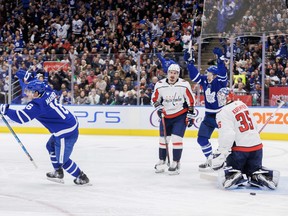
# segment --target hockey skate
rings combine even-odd
[[[199,165],[199,171],[202,172],[212,172],[213,170],[211,166],[211,159],[208,158],[205,163]]]
[[[63,180],[64,176],[63,170],[64,169],[60,168],[56,170],[51,172],[46,173],[47,179],[54,182],[58,183],[62,183],[63,185],[64,181],[64,178]]]
[[[161,173],[165,172],[166,164],[164,160],[159,160],[159,162],[154,166],[155,170],[155,173]]]
[[[179,175],[180,173],[180,162],[174,161],[173,161],[171,165],[168,169],[169,176],[170,175]]]
[[[85,175],[87,174],[85,174],[81,171],[80,175],[75,179],[74,178],[74,183],[77,185],[85,185],[87,184],[88,186],[89,181],[88,177]]]
[[[213,170],[211,165],[212,163],[213,156],[212,154],[208,156],[205,163],[199,165],[199,171],[202,172],[212,172]]]

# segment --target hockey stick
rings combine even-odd
[[[34,66],[36,68],[36,74],[37,72],[39,69],[38,65],[39,66],[40,64],[40,67],[43,62],[44,61],[42,61],[40,62],[35,65],[30,66],[28,69],[27,71],[26,69],[26,72],[24,76],[23,80],[26,81],[30,78],[30,75],[27,73],[30,73],[32,70]],[[38,69],[37,71],[37,67]],[[27,74],[27,78],[26,76]]]
[[[41,61],[35,65],[30,66],[26,72],[26,73],[31,71],[33,68],[33,66],[35,66],[37,70],[37,67],[39,69],[38,65],[39,66],[43,67],[42,66],[43,61]]]
[[[194,33],[195,25],[195,20],[198,13],[198,8],[197,10],[196,8],[195,13],[193,16],[192,23],[191,32],[191,36],[188,49],[188,52],[191,53],[191,51],[193,44]],[[198,7],[198,3],[196,3],[197,5]]]
[[[165,120],[164,115],[162,112],[161,122],[162,120],[163,130],[164,138],[166,149],[166,154],[168,162],[168,167],[170,163],[169,147],[168,145],[169,145],[168,141],[167,140],[167,134]]]
[[[217,175],[213,174],[215,173],[208,174],[210,173],[200,173],[200,176],[199,174],[200,179],[202,179],[213,182],[216,182],[218,178]]]
[[[13,129],[8,122],[2,113],[1,112],[1,117],[3,121],[6,125],[14,137],[22,148],[22,149],[28,157],[33,164],[35,168],[39,168],[38,167],[29,153],[25,147],[16,134]]]
[[[193,44],[192,40],[193,42],[194,32],[195,21],[194,19],[193,19],[192,23],[193,21],[191,31],[191,36],[188,47],[188,53],[191,53],[192,48]]]
[[[271,120],[275,115],[280,108],[285,104],[285,102],[280,100],[279,102],[278,100],[279,105],[278,106],[274,112],[272,114],[266,121],[259,131],[258,133],[260,134],[262,131]]]

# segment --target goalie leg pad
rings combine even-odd
[[[264,168],[261,169],[253,173],[249,182],[252,185],[258,187],[266,187],[272,190],[274,190],[277,188],[280,176],[280,172],[275,170],[271,170]]]
[[[225,188],[226,189],[231,188],[235,188],[239,186],[240,185],[244,185],[247,181],[247,180],[242,174],[240,170],[233,169],[232,167],[227,167],[224,169],[219,171],[218,176],[218,181],[221,187]]]
[[[280,172],[276,170],[270,170],[265,167],[262,167],[262,170],[269,171],[269,174],[272,178],[272,180],[275,184],[277,188],[279,182],[280,176]]]

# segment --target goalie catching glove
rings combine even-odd
[[[212,164],[210,164],[212,169],[215,170],[215,171],[220,169],[224,167],[225,166],[225,162],[228,155],[229,154],[224,154],[220,152],[217,150],[216,152],[212,154],[212,158],[210,162]]]

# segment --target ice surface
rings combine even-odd
[[[198,216],[206,215],[239,216],[247,215],[262,216],[274,215],[281,216],[288,216],[288,142],[274,141],[263,141],[264,147],[264,158],[263,165],[270,168],[279,170],[281,174],[279,186],[276,191],[250,189],[222,190],[217,187],[216,173],[200,173],[197,168],[205,159],[195,139],[191,138],[184,138],[184,147],[181,164],[181,174],[177,176],[170,176],[164,173],[160,174],[154,174],[154,165],[158,160],[158,137],[95,136],[81,135],[71,157],[89,177],[93,186],[80,186],[74,185],[72,177],[65,173],[65,184],[58,184],[46,180],[45,173],[52,170],[45,144],[50,135],[17,134],[35,161],[39,168],[35,169],[19,145],[11,134],[0,134],[0,215],[7,216],[112,216]],[[217,139],[212,139],[213,147],[217,146]],[[256,192],[255,196],[250,195],[250,192]]]

